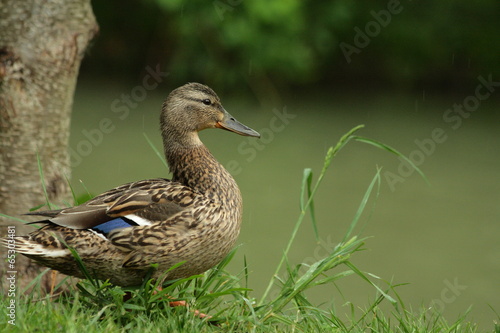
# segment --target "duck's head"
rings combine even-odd
[[[209,128],[218,128],[227,130],[245,136],[260,137],[259,133],[239,122],[224,109],[219,98],[213,90],[207,86],[197,83],[189,83],[172,91],[166,100],[163,105],[160,122],[163,135],[170,140],[175,139],[186,139],[191,141],[197,139],[197,133],[202,130]]]

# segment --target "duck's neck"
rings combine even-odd
[[[241,201],[240,192],[234,179],[225,168],[221,165],[204,145],[198,140],[200,144],[184,146],[172,143],[165,145],[165,152],[170,169],[173,174],[172,180],[194,189],[204,194],[211,199],[223,202],[231,200]]]

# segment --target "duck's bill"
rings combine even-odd
[[[259,137],[260,139],[260,134],[254,130],[241,123],[238,121],[228,113],[226,112],[225,116],[223,120],[216,123],[216,127],[230,131],[231,131],[240,135],[244,136]]]

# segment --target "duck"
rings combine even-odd
[[[141,285],[146,277],[165,280],[181,279],[202,273],[215,266],[232,250],[239,235],[242,219],[242,197],[237,184],[232,176],[216,159],[201,141],[198,132],[207,129],[223,129],[243,136],[260,137],[259,133],[238,121],[225,110],[217,94],[209,86],[198,83],[187,83],[171,92],[163,103],[160,118],[160,127],[166,160],[172,175],[171,179],[160,178],[143,180],[125,184],[107,191],[80,205],[62,209],[28,213],[44,218],[34,222],[42,227],[26,235],[2,240],[4,247],[14,242],[16,251],[42,265],[71,276],[86,278],[70,249],[76,252],[87,270],[93,277],[124,287]]]

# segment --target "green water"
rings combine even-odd
[[[285,98],[282,104],[262,107],[256,101],[223,99],[226,109],[242,122],[264,134],[259,142],[223,131],[204,131],[201,138],[217,158],[233,172],[244,197],[244,222],[240,238],[241,247],[230,269],[235,273],[242,271],[244,254],[251,272],[249,284],[256,296],[262,293],[279,260],[299,213],[299,192],[303,168],[311,168],[318,176],[326,150],[348,130],[358,124],[367,125],[359,134],[386,143],[413,157],[428,177],[430,186],[415,173],[410,174],[396,157],[366,144],[354,142],[341,151],[331,166],[315,201],[321,243],[316,242],[310,220],[306,219],[290,255],[290,263],[311,262],[321,257],[342,238],[378,165],[383,168],[380,195],[373,210],[364,214],[359,231],[370,238],[365,242],[367,250],[354,257],[353,262],[364,271],[375,274],[383,280],[410,284],[397,289],[406,303],[414,308],[433,305],[441,309],[450,321],[473,305],[469,318],[480,323],[483,329],[491,329],[495,316],[487,304],[500,312],[500,220],[498,171],[500,167],[499,92],[487,99],[467,118],[442,119],[455,102],[461,104],[468,95],[434,96],[428,93],[419,95],[384,93],[360,95],[326,93]],[[168,177],[167,170],[144,139],[145,132],[161,151],[158,127],[159,109],[164,95],[149,94],[145,100],[127,106],[120,98],[121,94],[130,94],[133,87],[119,88],[97,84],[78,87],[72,124],[73,184],[78,193],[85,192],[77,180],[82,180],[87,188],[95,194],[126,182],[153,177]],[[328,307],[333,301],[339,313],[350,310],[343,304],[350,302],[362,307],[375,298],[375,291],[359,278],[352,277],[338,283],[343,295],[331,284],[310,292],[311,299]]]

